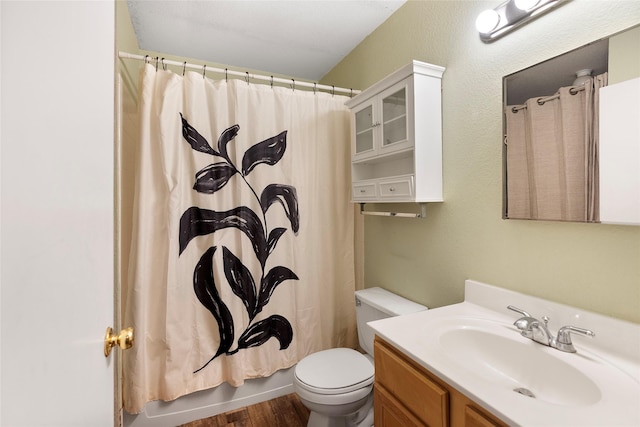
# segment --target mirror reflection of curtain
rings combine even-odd
[[[548,97],[530,98],[523,106],[506,106],[507,196],[507,217],[514,219],[531,219],[581,221],[598,221],[598,89],[607,85],[607,72],[593,78],[582,87],[562,87],[553,95]]]
[[[223,382],[239,387],[246,379],[268,377],[277,370],[290,367],[307,354],[331,347],[356,345],[354,295],[353,207],[350,202],[349,113],[344,104],[348,97],[244,82],[240,80],[211,80],[191,71],[183,76],[146,64],[141,77],[139,99],[139,136],[136,140],[136,185],[129,273],[123,284],[123,323],[136,329],[136,345],[123,355],[123,382],[124,408],[130,413],[139,413],[150,400],[173,400],[182,395],[217,386]]]

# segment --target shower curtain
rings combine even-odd
[[[245,379],[269,376],[277,370],[290,367],[307,354],[335,346],[355,347],[353,208],[349,201],[349,116],[344,97],[231,80],[212,81],[193,71],[183,76],[145,64],[141,77],[139,93],[140,133],[136,165],[136,183],[128,277],[123,286],[123,324],[134,326],[137,340],[133,348],[123,354],[123,380],[124,409],[135,414],[150,400],[169,400],[226,382],[239,387]]]
[[[598,90],[607,84],[607,72],[593,78],[584,84],[584,90],[579,90],[575,87],[562,87],[554,96],[528,99],[524,105],[506,107],[507,183],[507,218],[582,221],[595,221],[599,220],[598,203]]]

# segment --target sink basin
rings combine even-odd
[[[444,351],[461,365],[460,367],[497,385],[508,387],[523,395],[523,399],[532,398],[559,405],[588,405],[596,403],[601,397],[600,389],[591,379],[568,363],[550,354],[549,351],[559,351],[552,349],[548,349],[524,338],[512,330],[513,338],[480,329],[469,327],[460,327],[448,330],[440,335],[439,343]]]

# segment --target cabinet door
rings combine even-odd
[[[362,158],[371,156],[375,154],[375,145],[374,145],[377,123],[375,114],[376,110],[373,102],[361,106],[354,110],[354,141],[353,154],[354,158]]]
[[[427,425],[422,422],[412,414],[399,402],[385,390],[383,386],[377,384],[374,388],[374,427],[426,427]]]
[[[449,409],[448,391],[432,380],[425,374],[424,370],[399,353],[391,347],[376,339],[374,346],[374,353],[376,386],[380,385],[409,411],[418,419],[431,427],[447,427],[449,423],[448,415]]]
[[[605,87],[600,89],[600,102],[599,117],[600,121],[599,168],[599,185],[600,221],[606,223],[640,225],[640,127],[637,122],[640,115],[640,77]]]
[[[407,149],[413,145],[409,133],[409,110],[410,106],[409,101],[410,92],[409,91],[410,79],[406,79],[381,93],[380,97],[381,109],[381,116],[380,121],[381,131],[380,152],[383,153]]]
[[[472,407],[467,405],[465,408],[465,412],[464,417],[465,422],[464,427],[498,427],[500,424],[495,423],[476,409]]]

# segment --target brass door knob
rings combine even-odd
[[[105,357],[109,356],[113,347],[118,346],[123,350],[129,349],[133,346],[134,342],[134,331],[132,327],[126,328],[120,331],[119,334],[115,335],[112,328],[108,327],[105,334],[104,343],[104,353]]]

